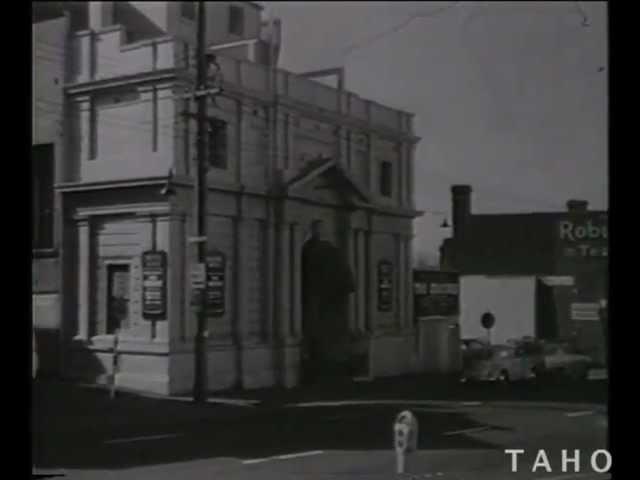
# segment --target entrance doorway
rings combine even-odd
[[[326,238],[321,222],[314,222],[312,229],[312,236],[304,245],[302,251],[302,293],[303,307],[302,330],[304,341],[302,368],[303,383],[315,383],[322,380],[349,376],[351,372],[350,361],[350,346],[348,315],[348,297],[355,289],[352,275],[342,251]]]
[[[107,266],[108,284],[107,311],[107,334],[113,334],[118,330],[129,326],[130,308],[130,266],[127,264],[112,264]]]

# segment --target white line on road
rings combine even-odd
[[[595,413],[594,411],[578,411],[576,412],[572,412],[566,413],[566,416],[569,417],[577,417],[591,415]]]
[[[482,402],[478,401],[470,401],[466,402],[461,402],[461,405],[464,406],[479,406],[483,404]]]
[[[183,434],[165,434],[163,435],[157,435],[151,436],[137,437],[121,439],[116,439],[105,441],[106,444],[123,443],[139,441],[152,440],[177,437]]]
[[[307,452],[302,452],[298,453],[281,455],[277,456],[242,461],[243,464],[255,464],[269,461],[274,460],[284,460],[309,456],[323,454],[323,451],[311,451]]]
[[[491,428],[488,426],[484,426],[482,427],[478,427],[461,430],[446,432],[445,431],[444,435],[452,435],[470,433],[474,433],[482,431],[488,430]]]
[[[269,458],[255,459],[254,459],[242,461],[243,464],[253,464],[260,463],[272,460],[275,459],[272,457],[267,457]]]
[[[282,455],[275,458],[282,459],[289,459],[302,457],[316,455],[324,453],[323,451],[312,451],[308,452],[304,452],[292,454]]]

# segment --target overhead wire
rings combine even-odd
[[[409,26],[414,20],[436,16],[448,10],[461,2],[456,0],[449,5],[432,10],[428,12],[419,12],[411,14],[401,22],[369,38],[369,39],[353,43],[343,50],[343,54],[346,59],[353,51],[364,47],[369,46],[378,41],[402,30]]]

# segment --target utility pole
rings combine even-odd
[[[197,251],[197,262],[201,265],[205,263],[207,242],[206,215],[207,187],[206,157],[207,153],[207,95],[198,95],[197,100],[197,165],[195,171],[196,177],[194,211],[196,223]],[[200,294],[197,309],[197,329],[195,337],[194,354],[195,361],[194,372],[193,401],[197,403],[206,402],[207,389],[206,326],[206,279],[205,285]],[[196,91],[204,91],[207,87],[207,66],[205,54],[205,44],[206,40],[205,31],[206,26],[205,9],[205,2],[201,1],[198,3],[197,26],[197,58]]]

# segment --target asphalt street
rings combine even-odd
[[[94,411],[128,402],[136,407],[127,406],[108,419],[108,414],[95,419],[86,410],[73,429],[60,418],[52,420],[56,407],[41,405],[42,416],[36,429],[40,445],[35,464],[42,471],[60,468],[68,479],[254,479],[389,479],[393,478],[490,479],[571,479],[609,478],[605,475],[593,475],[590,459],[591,453],[606,446],[607,422],[605,403],[583,395],[583,402],[558,401],[524,401],[522,386],[512,391],[496,390],[497,385],[464,388],[468,398],[433,399],[431,395],[383,395],[345,393],[341,399],[336,391],[328,398],[301,399],[302,395],[294,395],[278,403],[239,403],[234,406],[213,405],[207,410],[185,403],[167,412],[169,400],[149,399],[135,402],[119,399],[109,402],[104,392],[92,392],[93,399],[104,403]],[[419,421],[419,450],[409,457],[405,475],[396,475],[392,433],[393,418],[403,409],[411,409]],[[562,449],[580,450],[579,472],[569,463],[569,471],[563,471],[561,453]],[[533,466],[541,448],[548,457],[551,471]],[[518,472],[512,472],[512,460],[504,449],[523,449],[524,453],[518,457]],[[589,394],[607,385],[590,383],[581,387]],[[153,419],[152,408],[160,416]],[[147,422],[140,422],[140,417],[149,417]]]

